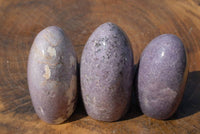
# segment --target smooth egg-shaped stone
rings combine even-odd
[[[116,25],[112,23],[108,22],[101,25],[95,30],[89,38],[84,48],[81,59],[81,88],[83,100],[88,115],[97,120],[106,121],[115,121],[120,119],[127,111],[129,107],[131,96],[131,91],[133,79],[133,55],[129,40],[123,31]]]
[[[171,34],[164,34],[157,37],[150,42],[144,50],[141,56],[139,64],[138,77],[138,93],[140,106],[143,113],[148,116],[153,118],[160,119],[166,119],[173,115],[180,103],[183,95],[188,73],[187,58],[186,52],[183,44],[180,39],[176,36]]]
[[[50,26],[41,31],[36,37],[32,45],[29,56],[28,63],[28,84],[31,97],[34,108],[38,116],[43,120],[48,123],[53,124],[58,124],[63,122],[74,112],[77,96],[77,71],[76,67],[77,65],[77,61],[75,53],[72,45],[70,41],[66,36],[63,30],[58,27],[54,26]]]

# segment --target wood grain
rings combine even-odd
[[[33,134],[37,133],[41,134],[68,133],[73,134],[80,133],[85,134],[89,133],[98,134],[134,134],[132,133],[143,134],[150,133],[154,134],[167,133],[196,134],[200,133],[200,0],[125,0],[71,0],[28,0],[24,1],[18,0],[0,0],[0,134]],[[97,26],[108,21],[110,21],[120,26],[127,34],[130,39],[134,53],[134,58],[137,64],[141,53],[145,46],[155,37],[164,33],[170,33],[175,34],[181,38],[186,47],[188,54],[188,58],[190,62],[189,69],[189,76],[184,96],[181,104],[174,116],[171,119],[163,121],[152,119],[142,114],[136,104],[132,105],[131,109],[127,115],[122,120],[110,123],[96,121],[87,116],[81,100],[75,112],[69,120],[60,125],[49,125],[40,120],[35,113],[30,98],[27,83],[27,61],[30,48],[36,34],[44,28],[51,25],[56,25],[64,29],[72,41],[78,56],[79,62],[84,45],[90,35]]]

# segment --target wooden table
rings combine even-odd
[[[157,134],[167,133],[188,134],[195,134],[200,133],[200,0],[120,0],[57,0],[33,0],[29,1],[15,0],[0,0],[0,134],[44,134],[56,134],[61,133],[72,134],[76,133],[85,134],[144,134],[148,133]],[[78,56],[79,63],[84,45],[90,35],[97,26],[108,21],[110,21],[120,26],[127,34],[130,39],[134,53],[134,58],[137,64],[141,53],[145,46],[155,37],[161,34],[167,33],[171,33],[180,37],[185,45],[189,55],[188,58],[190,62],[189,69],[189,74],[188,81],[182,102],[174,116],[170,119],[165,121],[157,120],[148,117],[142,114],[137,107],[133,105],[126,117],[118,121],[110,123],[96,121],[87,116],[81,101],[79,101],[78,107],[70,119],[66,122],[60,125],[49,125],[39,119],[35,113],[30,98],[27,83],[27,61],[30,48],[36,34],[44,28],[51,25],[56,25],[62,28],[68,35],[72,41]]]

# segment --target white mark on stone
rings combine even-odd
[[[100,65],[98,64],[96,64],[97,69]]]
[[[104,40],[103,43],[104,47],[106,44]]]
[[[44,115],[44,111],[42,107],[39,107],[40,111],[42,114],[43,115]]]
[[[167,99],[169,102],[174,100],[176,98],[177,94],[177,92],[172,89],[168,88],[165,88],[158,91],[160,97],[155,97],[154,99],[150,99],[150,101],[146,95],[144,97],[144,103],[146,107],[151,107],[153,105],[157,103],[166,102]]]
[[[42,50],[42,54],[44,57],[44,50]]]
[[[165,54],[164,50],[161,54],[161,56],[162,58]]]
[[[8,65],[9,61],[9,60],[6,61]]]
[[[74,66],[75,66],[76,62],[76,58],[75,60],[74,56],[70,56],[70,68]]]
[[[147,108],[149,106],[149,102],[147,98],[148,97],[144,97],[144,104]]]
[[[44,67],[45,73],[43,75],[44,78],[49,79],[51,75],[51,72],[48,65],[44,65],[46,66]]]
[[[56,52],[55,48],[51,47],[48,47],[47,51],[51,57],[56,56]]]
[[[168,93],[169,94],[169,98],[173,98],[172,99],[176,98],[177,94],[177,92],[172,89],[168,88],[166,88],[161,91],[165,93],[163,94]]]

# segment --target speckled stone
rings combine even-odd
[[[94,31],[88,40],[84,48],[81,59],[81,85],[82,95],[85,107],[88,115],[97,120],[106,121],[115,121],[121,118],[127,111],[129,107],[131,95],[132,86],[133,78],[133,55],[129,40],[123,31],[119,27],[112,23],[108,22],[101,25]]]
[[[152,40],[144,50],[141,56],[139,65],[138,80],[138,90],[139,100],[140,106],[144,114],[153,118],[160,119],[166,119],[173,115],[181,101],[183,95],[188,73],[187,61],[186,52],[183,44],[177,36],[169,34],[164,34],[159,36]]]
[[[41,31],[36,37],[31,48],[28,61],[28,84],[31,97],[34,108],[38,116],[43,120],[48,123],[53,124],[58,124],[64,122],[74,112],[77,95],[77,73],[76,65],[77,67],[77,62],[74,50],[72,45],[70,41],[66,36],[63,30],[58,27],[54,26],[50,26]]]

